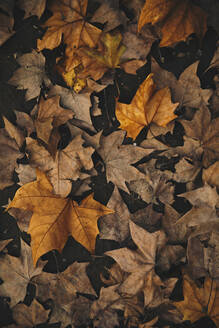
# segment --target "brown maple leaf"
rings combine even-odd
[[[165,126],[171,121],[177,117],[174,113],[174,111],[178,105],[178,103],[173,104],[171,101],[171,96],[170,91],[167,87],[156,92],[155,89],[155,85],[153,81],[153,74],[149,74],[148,76],[140,86],[132,100],[131,104],[124,104],[117,102],[116,111],[116,116],[120,123],[121,129],[126,130],[129,137],[135,139],[144,126],[146,126],[153,122],[161,126]]]
[[[141,289],[144,293],[144,305],[154,307],[162,303],[163,299],[162,294],[168,285],[172,283],[172,280],[169,280],[164,284],[154,270],[156,253],[159,240],[163,238],[162,234],[159,232],[150,233],[130,221],[130,231],[133,240],[138,247],[138,251],[134,251],[127,248],[122,248],[106,252],[105,254],[113,258],[120,266],[124,271],[130,273],[129,275],[120,286],[118,290],[124,295],[136,295]],[[161,291],[161,286],[166,287]],[[176,282],[175,278],[174,283],[172,287],[173,288]]]
[[[138,30],[140,31],[145,24],[151,23],[152,25],[157,24],[161,24],[162,39],[160,43],[160,47],[170,46],[179,41],[184,40],[192,33],[196,33],[200,38],[203,37],[207,29],[206,14],[201,8],[194,5],[188,0],[183,1],[177,0],[147,0],[142,10],[138,23]]]
[[[45,22],[44,27],[48,27],[46,32],[42,39],[43,40],[38,39],[37,46],[39,51],[40,51],[46,48],[49,49],[53,49],[61,43],[62,37],[65,44],[67,45],[66,52],[67,57],[71,57],[74,55],[74,51],[80,47],[85,45],[91,48],[95,46],[98,40],[101,33],[101,30],[89,23],[86,19],[86,15],[88,0],[76,0],[72,1],[64,0],[54,1],[54,0],[50,2],[49,9],[52,11],[53,15]]]
[[[71,235],[80,243],[91,252],[94,252],[96,237],[98,233],[97,220],[102,215],[114,212],[93,199],[92,195],[90,195],[81,202],[80,206],[75,202],[70,199],[61,198],[53,194],[53,189],[45,174],[38,170],[37,173],[37,180],[27,184],[18,189],[12,202],[9,204],[8,209],[14,207],[32,211],[33,215],[31,219],[28,231],[31,235],[31,246],[34,265],[35,265],[40,257],[51,250],[56,249],[61,252],[66,242],[69,235]]]
[[[0,276],[4,282],[0,286],[0,292],[1,296],[8,296],[12,299],[10,303],[12,307],[19,302],[24,300],[26,293],[26,287],[34,277],[39,275],[42,271],[43,267],[45,263],[39,262],[37,268],[34,268],[32,259],[31,248],[25,243],[21,239],[21,252],[20,257],[14,257],[7,254],[0,259]]]
[[[14,306],[12,310],[13,316],[13,318],[17,324],[21,328],[30,328],[39,324],[46,323],[50,310],[45,310],[43,306],[36,300],[34,299],[29,307],[25,303],[20,303]]]
[[[188,275],[184,274],[183,277],[183,290],[184,300],[180,302],[174,302],[174,304],[184,315],[183,320],[189,320],[193,323],[203,317],[208,316],[213,320],[217,327],[219,324],[219,299],[218,286],[217,281],[209,279],[209,277],[205,278],[204,285],[203,287],[198,287],[196,284]]]
[[[36,126],[37,137],[43,141],[48,145],[51,141],[52,135],[53,132],[53,136],[55,132],[58,127],[74,117],[74,113],[70,110],[65,109],[60,106],[60,96],[56,94],[56,96],[49,98],[45,100],[42,97],[39,103],[36,119],[34,120],[35,128]],[[56,142],[56,146],[60,137],[58,135]]]
[[[15,85],[19,89],[23,90],[24,89],[28,89],[25,95],[26,101],[31,99],[39,96],[42,84],[44,83],[48,87],[51,83],[46,75],[45,68],[45,58],[42,53],[38,53],[34,50],[30,53],[25,54],[18,58],[18,62],[21,67],[16,70],[12,77],[9,81],[10,84]]]
[[[83,170],[90,171],[93,167],[93,162],[91,156],[94,151],[92,147],[85,148],[82,146],[84,142],[80,135],[78,135],[63,149],[57,151],[54,157],[42,146],[35,140],[30,138],[26,138],[26,150],[28,154],[30,161],[30,165],[41,170],[42,171],[46,172],[49,179],[53,186],[55,194],[65,197],[70,193],[72,185],[72,180],[76,180],[79,178],[82,180],[89,177],[88,173],[83,172]]]

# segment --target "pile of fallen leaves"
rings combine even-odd
[[[16,41],[22,21],[28,21],[35,17],[37,34],[31,51],[21,51],[18,45],[12,56],[13,66],[6,82],[13,92],[26,98],[22,109],[12,101],[3,111],[0,133],[0,185],[2,200],[0,228],[0,306],[5,315],[0,320],[1,327],[49,327],[102,328],[125,327],[151,328],[197,327],[205,322],[206,327],[219,327],[219,116],[219,88],[218,77],[219,51],[217,35],[205,68],[199,64],[205,55],[204,39],[210,30],[214,36],[219,29],[211,15],[213,6],[208,12],[190,0],[132,0],[50,0],[0,0],[0,59],[7,63],[7,45]],[[196,46],[195,55],[184,62],[184,68],[174,75],[165,65],[168,52],[179,59],[187,55],[180,50],[193,42]],[[206,89],[202,88],[206,75],[211,82]]]

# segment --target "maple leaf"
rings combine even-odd
[[[73,57],[75,49],[80,47],[86,45],[92,48],[95,46],[98,40],[101,33],[101,30],[96,27],[88,22],[85,17],[87,8],[88,0],[76,0],[72,1],[66,0],[62,0],[60,1],[53,1],[50,3],[49,10],[51,10],[53,14],[45,23],[43,26],[48,28],[42,39],[43,40],[38,39],[37,46],[38,50],[40,51],[46,48],[49,49],[53,49],[60,45],[63,36],[64,43],[67,45],[66,52],[67,57]]]
[[[128,209],[120,195],[120,194],[117,187],[115,187],[107,206],[115,211],[115,213],[107,215],[100,219],[99,223],[100,231],[100,238],[103,239],[109,239],[117,241],[121,243],[122,242],[128,237],[129,233],[129,220],[131,217],[131,215]]]
[[[103,160],[105,164],[107,181],[111,181],[119,188],[129,192],[126,186],[125,181],[129,182],[134,177],[136,180],[144,177],[144,175],[134,167],[131,165],[142,158],[146,155],[145,149],[131,145],[122,145],[123,140],[124,138],[125,132],[120,130],[112,133],[109,136],[105,137],[102,135],[98,134],[92,137],[89,137],[84,135],[84,139],[95,148]]]
[[[76,93],[72,90],[62,87],[58,85],[54,85],[49,91],[48,95],[51,97],[57,95],[61,96],[60,97],[60,105],[65,108],[71,109],[74,113],[76,119],[82,121],[86,123],[86,127],[90,129],[91,130],[93,130],[91,118],[90,113],[90,107],[92,106],[90,98],[90,93],[84,93],[78,94]]]
[[[93,16],[91,20],[91,22],[98,22],[105,25],[104,28],[104,32],[109,32],[107,31],[113,30],[120,25],[126,26],[127,20],[128,20],[125,14],[120,10],[118,1],[106,0],[102,0],[100,1],[99,1],[101,5],[100,6],[96,11]]]
[[[130,295],[136,295],[139,291],[143,290],[144,294],[144,302],[145,306],[155,306],[159,305],[162,301],[161,290],[161,286],[164,286],[162,282],[159,277],[154,273],[155,259],[158,241],[161,237],[160,232],[150,233],[130,221],[130,230],[132,238],[135,243],[138,247],[138,251],[134,251],[127,248],[122,248],[106,252],[105,254],[113,258],[120,266],[125,272],[129,272],[130,274],[120,286],[118,291],[123,294]],[[170,281],[166,284],[170,283]]]
[[[36,300],[34,299],[29,307],[25,303],[20,303],[14,306],[12,310],[13,316],[13,318],[17,324],[21,328],[30,328],[39,324],[45,323],[48,319],[48,317],[50,310],[45,310],[43,306]]]
[[[209,111],[207,107],[203,104],[200,108],[195,114],[191,121],[185,120],[180,121],[184,127],[186,135],[191,138],[199,141],[199,145],[203,150],[203,157],[202,162],[204,167],[206,168],[214,162],[219,159],[219,150],[218,152],[219,146],[219,118],[214,118],[216,119],[211,120],[211,116]]]
[[[80,206],[75,202],[70,199],[60,198],[52,193],[52,186],[43,172],[37,170],[37,180],[27,184],[18,189],[12,202],[9,204],[8,209],[14,207],[32,211],[33,215],[31,219],[28,231],[31,235],[31,246],[34,265],[36,265],[38,259],[44,254],[51,250],[56,249],[61,252],[69,235],[71,235],[80,243],[91,252],[94,252],[96,236],[98,233],[97,220],[102,215],[114,212],[93,199],[92,195],[90,195],[81,202]]]
[[[9,136],[5,129],[0,129],[0,189],[4,189],[4,188],[13,184],[14,184],[13,178],[13,174],[14,170],[17,166],[17,159],[23,157],[23,155],[19,150],[19,146],[16,141]]]
[[[184,314],[183,320],[190,320],[192,323],[208,315],[215,324],[217,327],[219,324],[219,296],[217,283],[215,280],[211,280],[209,277],[205,278],[204,286],[199,288],[196,284],[188,275],[184,274],[183,277],[183,289],[184,301],[172,303]]]
[[[93,167],[93,162],[91,156],[94,151],[95,150],[91,147],[84,148],[82,145],[84,141],[79,134],[70,142],[66,148],[57,151],[54,158],[42,145],[41,147],[36,140],[29,138],[26,139],[26,150],[29,156],[30,161],[30,165],[39,169],[42,171],[46,172],[49,179],[53,186],[55,194],[65,197],[70,193],[72,186],[72,180],[85,179],[90,176],[82,170],[91,170]]]
[[[148,203],[157,203],[157,199],[164,203],[168,203],[168,204],[172,203],[174,199],[173,196],[173,192],[174,188],[170,182],[167,181],[171,178],[171,172],[168,177],[168,170],[167,173],[162,172],[155,169],[155,160],[151,160],[145,164],[140,164],[139,167],[145,174],[144,178],[140,180],[134,180],[129,183],[129,189],[140,195],[143,200]]]
[[[203,181],[212,186],[216,186],[219,190],[219,160],[212,165],[208,167],[209,168],[203,170],[202,177]]]
[[[0,9],[3,11],[0,14],[0,46],[6,41],[13,35],[13,29],[14,21],[13,12],[14,2],[12,1],[1,1],[0,5]]]
[[[132,100],[131,104],[127,104],[117,103],[116,110],[116,116],[120,123],[121,129],[127,130],[127,135],[132,138],[135,139],[144,126],[146,126],[152,122],[156,123],[157,125],[164,126],[177,117],[174,113],[174,111],[178,105],[178,103],[173,104],[171,101],[171,97],[169,88],[165,88],[157,91],[155,91],[155,85],[152,78],[154,74],[149,74],[142,84],[140,86]]]
[[[206,16],[205,12],[201,8],[194,5],[188,0],[184,1],[176,0],[147,0],[141,12],[138,23],[138,30],[140,31],[144,25],[150,23],[153,25],[160,23],[162,27],[161,29],[162,35],[162,39],[160,43],[161,47],[174,45],[173,44],[186,39],[190,34],[195,33],[201,38],[203,37],[207,29]]]
[[[109,68],[111,69],[118,68],[119,66],[122,54],[124,53],[126,48],[122,43],[122,34],[118,32],[110,33],[103,34],[98,45],[98,50],[82,47],[77,52],[81,59],[81,62],[83,66],[83,70],[77,75],[81,78],[84,78],[90,76],[95,80],[100,79],[103,75]]]
[[[69,304],[74,297],[75,297],[77,292],[89,294],[94,295],[96,294],[92,287],[89,279],[86,273],[86,270],[88,263],[81,263],[75,262],[66,269],[66,270],[57,274],[43,272],[39,275],[33,278],[30,282],[36,285],[36,294],[40,301],[44,302],[49,299],[54,299],[57,307],[61,307],[64,305]]]
[[[39,17],[39,19],[42,15],[45,9],[46,4],[46,0],[19,0],[18,3],[21,9],[22,9],[25,11],[25,15],[24,18],[26,18],[30,16],[35,15]]]
[[[35,128],[36,126],[37,137],[43,141],[48,145],[52,136],[52,132],[59,126],[67,122],[68,120],[73,118],[74,114],[71,110],[68,110],[60,107],[60,97],[61,96],[57,95],[56,96],[49,98],[45,100],[41,98],[38,109],[36,119],[34,120]],[[59,139],[59,137],[56,142],[57,145]]]
[[[197,70],[199,61],[197,61],[186,68],[180,75],[178,79],[176,78],[174,74],[166,70],[161,68],[156,61],[152,57],[151,66],[151,71],[153,74],[153,79],[158,89],[161,89],[165,87],[169,87],[171,91],[171,94],[173,102],[179,102],[181,106],[187,106],[197,108],[201,107],[203,102],[207,103],[209,98],[212,93],[212,89],[202,89],[201,86],[199,77],[197,75]]]
[[[63,328],[69,325],[73,325],[77,326],[84,325],[90,323],[90,311],[91,305],[93,302],[89,299],[80,295],[77,297],[72,297],[71,301],[67,304],[64,304],[60,306],[55,305],[52,311],[52,313],[50,319],[50,323],[56,323],[61,321],[61,326],[59,327]]]
[[[45,262],[39,262],[37,268],[34,268],[32,259],[31,248],[25,243],[21,239],[21,254],[19,258],[11,256],[7,254],[0,259],[0,276],[4,282],[0,286],[0,290],[1,296],[8,296],[12,299],[10,303],[12,307],[19,302],[24,300],[26,293],[26,288],[28,284],[33,278],[41,273]]]
[[[121,296],[117,293],[116,289],[118,289],[118,284],[116,285],[105,288],[101,288],[100,295],[99,299],[95,301],[92,303],[90,315],[91,319],[93,319],[95,327],[103,328],[105,327],[110,328],[119,325],[118,318],[116,311],[118,309],[123,309],[124,305],[122,301]]]
[[[45,68],[45,57],[41,53],[37,53],[34,49],[31,53],[25,54],[18,58],[18,62],[21,67],[16,70],[12,77],[9,81],[10,84],[15,85],[19,89],[24,90],[22,89],[27,89],[25,96],[26,100],[29,100],[39,96],[42,84],[44,83],[48,87],[51,83],[46,75]]]

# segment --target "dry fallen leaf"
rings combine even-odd
[[[50,97],[58,95],[60,96],[60,105],[65,108],[71,109],[74,113],[76,119],[82,121],[86,123],[86,127],[92,130],[93,130],[93,128],[90,113],[91,102],[90,97],[90,93],[84,93],[78,94],[76,93],[72,90],[62,87],[58,85],[54,85],[50,90],[48,94]]]
[[[77,53],[80,56],[82,65],[83,65],[83,69],[78,75],[80,78],[91,77],[95,80],[99,80],[108,69],[112,69],[120,67],[121,58],[126,48],[122,43],[122,34],[118,32],[110,33],[103,34],[98,45],[97,50],[83,47],[79,49]]]
[[[98,233],[97,221],[100,216],[114,212],[93,199],[92,195],[90,195],[82,201],[80,205],[70,199],[60,198],[52,193],[52,187],[45,174],[37,170],[37,180],[27,184],[18,189],[12,202],[9,204],[8,209],[14,207],[32,211],[33,215],[31,219],[28,231],[31,235],[31,245],[34,266],[40,257],[51,250],[56,249],[61,252],[66,242],[69,235],[71,235],[80,243],[91,252],[94,252],[96,237]]]
[[[67,197],[71,190],[72,186],[72,180],[76,180],[79,178],[82,180],[88,178],[89,174],[82,171],[87,171],[93,169],[93,162],[91,156],[94,151],[95,150],[91,147],[84,148],[82,145],[84,141],[79,134],[64,149],[57,151],[54,157],[42,146],[34,139],[28,138],[26,140],[27,147],[26,148],[30,161],[30,165],[41,170],[42,171],[46,172],[50,182],[51,182],[54,189],[54,193],[63,197]]]
[[[140,31],[144,25],[150,23],[153,25],[157,24],[161,24],[162,39],[160,43],[161,47],[174,45],[173,44],[186,39],[190,34],[195,33],[201,38],[203,37],[207,29],[206,17],[206,13],[199,7],[194,5],[188,0],[183,1],[175,0],[147,0],[141,12],[138,23],[138,30]]]
[[[130,274],[119,287],[119,292],[125,295],[130,295],[128,296],[136,295],[141,289],[144,293],[144,306],[157,306],[163,302],[162,294],[166,288],[160,289],[163,287],[167,287],[170,281],[165,285],[154,271],[156,252],[158,245],[158,240],[162,238],[161,232],[150,233],[130,221],[130,231],[133,240],[138,247],[137,252],[127,248],[122,248],[106,252],[105,254],[113,258],[125,272],[129,272]]]
[[[20,257],[14,257],[7,254],[0,259],[0,276],[4,282],[0,286],[0,292],[1,296],[9,296],[11,299],[10,305],[13,307],[15,305],[19,302],[24,300],[26,293],[26,287],[33,277],[38,276],[42,271],[43,267],[45,263],[41,262],[38,264],[37,268],[34,268],[33,263],[31,249],[28,245],[21,240],[21,253]]]
[[[42,84],[44,83],[48,87],[51,83],[46,75],[45,68],[45,58],[42,53],[38,53],[34,50],[30,53],[25,54],[18,58],[18,62],[21,67],[16,70],[12,77],[9,81],[10,84],[15,85],[19,89],[24,90],[22,89],[27,89],[26,96],[26,101],[39,96]]]
[[[208,167],[209,168],[203,170],[202,177],[203,181],[208,184],[212,186],[216,186],[219,190],[219,160],[212,165]]]
[[[191,107],[198,108],[202,105],[203,101],[207,104],[208,100],[212,93],[212,89],[202,89],[199,77],[197,75],[197,68],[200,61],[197,61],[186,68],[180,75],[178,80],[173,73],[161,68],[156,61],[152,57],[151,70],[153,74],[153,79],[155,83],[157,88],[161,89],[165,87],[169,87],[171,91],[171,94],[173,102],[179,102],[181,106],[187,106]]]
[[[12,308],[13,318],[19,327],[20,328],[30,328],[34,327],[39,324],[46,323],[50,310],[45,310],[43,306],[36,300],[34,299],[29,307],[25,303],[20,303],[16,305]]]
[[[45,100],[42,97],[41,100],[40,100],[36,119],[34,120],[35,128],[36,126],[37,137],[43,141],[48,145],[50,141],[51,135],[54,129],[59,128],[57,127],[67,122],[68,120],[73,118],[74,114],[71,110],[63,109],[65,108],[60,107],[60,97],[61,96],[57,95],[56,96],[49,98]],[[57,143],[59,139],[60,138],[58,138]]]
[[[99,148],[96,144],[97,151],[103,160],[105,164],[107,181],[111,181],[119,188],[129,192],[126,186],[125,181],[129,182],[134,177],[136,180],[144,177],[144,175],[133,166],[130,164],[133,164],[145,156],[146,154],[145,149],[131,145],[122,145],[123,140],[126,132],[120,130],[112,133],[109,136],[105,137],[101,135],[99,143]]]
[[[206,168],[218,159],[219,159],[219,118],[211,119],[210,111],[208,109],[203,103],[200,108],[195,114],[191,121],[187,120],[180,120],[185,130],[186,135],[191,138],[198,141],[200,146],[203,150],[203,157],[202,162],[204,167]]]
[[[30,16],[35,15],[39,17],[39,19],[42,15],[45,9],[46,4],[46,0],[19,0],[18,3],[21,9],[22,9],[25,11],[25,15],[24,18],[26,18]]]
[[[53,49],[60,45],[62,38],[65,44],[67,45],[66,52],[67,57],[73,57],[74,55],[75,49],[85,45],[91,48],[95,46],[99,38],[102,31],[93,25],[89,23],[86,19],[86,15],[88,0],[77,0],[73,1],[63,0],[61,1],[51,1],[50,3],[49,10],[51,10],[53,14],[45,23],[43,26],[48,28],[41,41],[39,38],[37,45],[39,51],[40,51],[46,48],[49,49]]]
[[[100,231],[100,238],[103,239],[109,239],[114,240],[120,243],[122,242],[128,237],[129,233],[129,220],[131,217],[131,215],[120,194],[117,187],[115,186],[113,193],[107,205],[110,209],[114,209],[115,213],[107,215],[100,219],[99,223]]]
[[[183,277],[183,289],[184,301],[178,302],[174,302],[174,304],[184,315],[183,320],[189,320],[193,323],[203,317],[208,316],[212,319],[217,327],[219,324],[219,296],[217,282],[216,280],[212,280],[209,278],[205,278],[204,286],[199,288],[196,284],[188,275],[184,274]]]
[[[9,136],[5,129],[0,129],[0,189],[4,189],[4,188],[14,184],[13,178],[13,174],[14,170],[17,166],[17,159],[23,157],[23,154],[19,151],[19,147],[16,141]]]
[[[14,19],[13,14],[14,5],[14,1],[1,1],[0,4],[0,9],[2,10],[0,14],[0,45],[1,45],[10,38],[13,34]]]
[[[117,103],[116,110],[116,116],[120,123],[120,128],[127,131],[127,135],[132,138],[135,139],[144,126],[146,126],[153,122],[161,126],[165,126],[171,121],[177,117],[174,113],[174,111],[178,105],[178,103],[173,104],[171,101],[171,97],[169,88],[165,88],[157,91],[155,91],[155,85],[153,81],[153,74],[149,74],[148,76],[140,86],[132,100],[131,104],[127,104]]]
[[[54,273],[43,272],[39,275],[33,278],[31,282],[36,285],[36,295],[42,303],[51,298],[54,300],[57,306],[61,307],[62,306],[70,303],[73,298],[75,297],[77,292],[82,293],[94,295],[96,294],[92,287],[89,279],[86,273],[86,270],[88,263],[82,263],[74,262],[64,271],[59,273],[53,274]]]

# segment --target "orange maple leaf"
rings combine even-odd
[[[219,326],[219,289],[216,281],[211,279],[207,276],[205,279],[203,288],[199,288],[196,284],[188,275],[184,274],[183,279],[183,288],[184,300],[180,302],[175,302],[173,303],[180,311],[184,315],[183,320],[189,320],[193,323],[203,317],[208,316],[213,320],[217,327]]]
[[[191,1],[187,0],[183,1],[179,0],[147,0],[141,12],[140,17],[138,23],[138,30],[140,31],[144,25],[150,23],[153,25],[160,23],[161,25],[162,39],[160,43],[161,47],[174,45],[173,44],[186,39],[190,34],[195,33],[201,38],[205,33],[207,29],[206,17],[207,17],[206,13],[199,7],[193,5]]]
[[[100,216],[103,216],[114,212],[100,203],[94,200],[92,194],[83,200],[80,205],[68,198],[62,198],[53,194],[52,187],[45,174],[37,169],[37,180],[26,184],[17,191],[14,198],[7,208],[18,208],[31,211],[33,212],[28,231],[31,235],[31,246],[34,266],[42,255],[56,248],[60,252],[61,252],[70,234],[80,243],[91,252],[94,252],[96,236],[99,232],[97,225],[97,221]]]
[[[66,51],[66,55],[69,57],[73,56],[75,50],[81,46],[88,46],[91,48],[95,46],[97,42],[102,31],[93,25],[86,21],[86,15],[88,0],[75,0],[71,1],[67,0],[62,0],[56,1],[52,0],[49,9],[52,11],[53,15],[45,22],[44,27],[48,27],[46,32],[41,41],[39,38],[37,42],[37,47],[39,51],[43,50],[45,48],[49,49],[53,49],[61,44],[62,36],[64,42],[67,46]]]
[[[178,105],[178,103],[172,103],[170,91],[168,87],[155,91],[156,86],[155,85],[152,78],[154,74],[150,74],[140,86],[135,95],[131,103],[132,104],[127,104],[117,103],[116,112],[116,116],[120,123],[120,128],[127,131],[127,136],[135,139],[144,126],[146,126],[152,122],[153,122],[160,126],[165,126],[171,121],[177,117],[174,113],[174,111]]]

